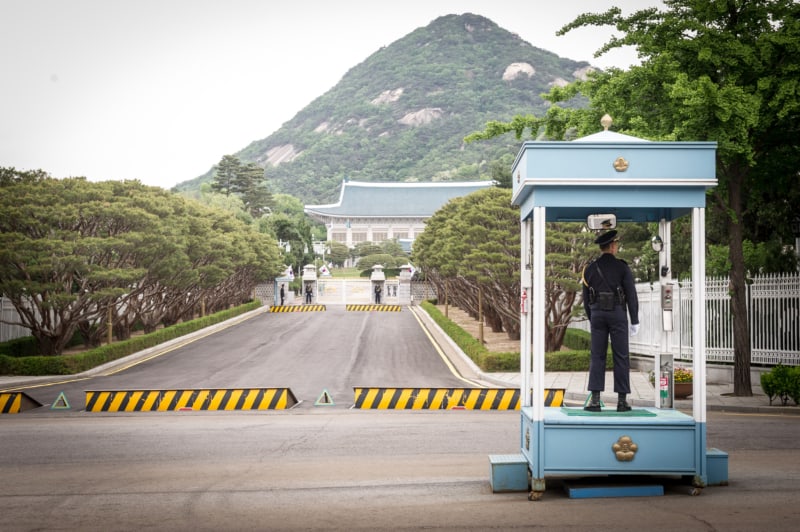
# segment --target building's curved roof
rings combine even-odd
[[[493,181],[459,182],[393,183],[359,182],[343,181],[339,201],[334,204],[305,206],[305,212],[312,216],[371,217],[430,217],[451,199],[464,196],[493,185]]]

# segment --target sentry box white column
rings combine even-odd
[[[705,192],[715,185],[715,142],[653,142],[608,131],[610,118],[604,117],[604,131],[573,141],[530,141],[523,144],[512,168],[513,191],[512,204],[520,207],[521,231],[521,285],[531,306],[520,304],[521,326],[521,450],[528,462],[532,483],[531,500],[540,499],[545,490],[545,479],[549,476],[612,475],[678,475],[691,477],[695,494],[706,484],[705,323],[705,226]],[[617,224],[632,222],[657,222],[663,232],[672,219],[692,215],[693,339],[694,392],[692,417],[671,409],[638,406],[629,414],[610,410],[591,414],[580,408],[544,407],[545,291],[546,222],[585,222],[593,214],[613,214]],[[660,237],[669,242],[668,234]]]

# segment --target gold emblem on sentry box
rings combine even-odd
[[[638,445],[634,443],[631,437],[626,435],[624,435],[619,438],[617,442],[612,445],[612,450],[614,453],[617,460],[625,462],[633,460],[635,455],[638,450]]]
[[[617,172],[623,172],[627,170],[629,166],[629,164],[627,160],[620,156],[613,162],[613,166]]]

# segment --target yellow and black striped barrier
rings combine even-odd
[[[0,414],[16,414],[29,409],[41,407],[42,404],[31,398],[23,392],[0,392]]]
[[[86,412],[129,412],[152,411],[214,410],[262,410],[287,409],[297,404],[297,400],[289,388],[246,388],[242,389],[206,389],[86,391]]]
[[[368,304],[350,304],[346,305],[346,311],[372,311],[395,312],[400,312],[403,308],[399,305]]]
[[[313,312],[326,311],[326,305],[310,304],[305,305],[277,305],[270,306],[269,311],[272,312],[284,313],[291,312]]]
[[[517,410],[521,407],[519,389],[492,388],[361,388],[354,388],[355,396],[354,407],[360,409],[454,409],[477,410]],[[562,406],[565,389],[545,389],[545,406]]]

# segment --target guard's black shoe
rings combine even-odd
[[[589,402],[584,408],[585,411],[594,412],[601,412],[601,406],[599,402]]]
[[[619,401],[617,405],[617,412],[626,412],[631,411],[632,407],[625,401]]]

